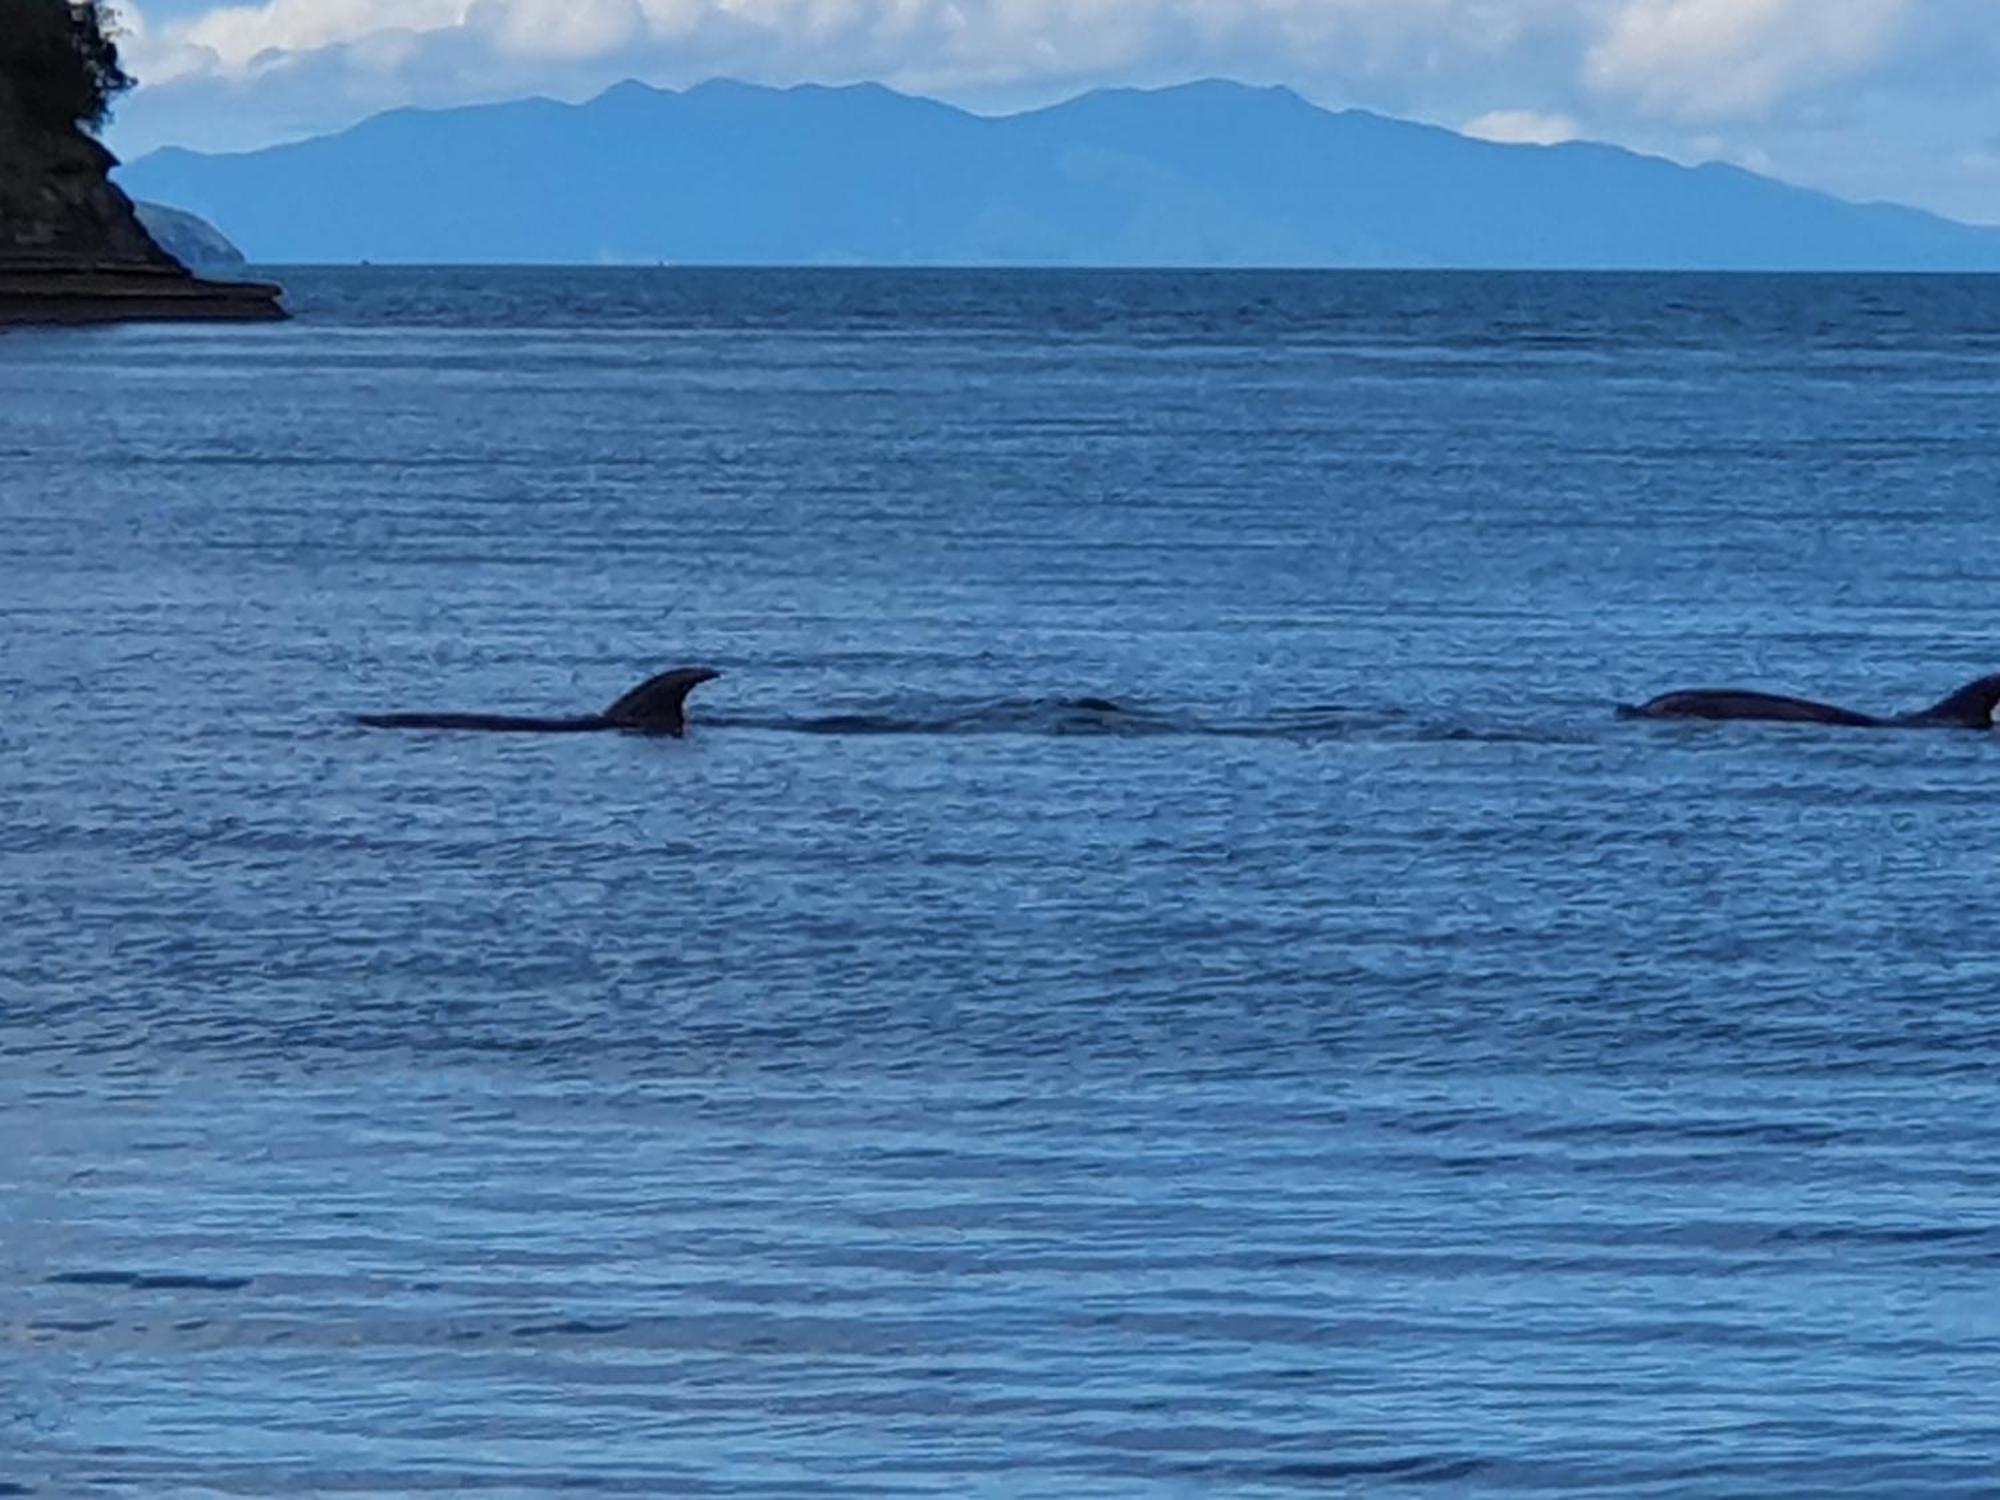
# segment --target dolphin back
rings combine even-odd
[[[680,667],[657,674],[625,693],[605,709],[601,719],[610,726],[656,734],[680,736],[685,730],[685,699],[692,689],[719,676],[719,671],[701,667]]]
[[[1883,722],[1868,715],[1834,705],[1786,696],[1742,689],[1698,689],[1666,693],[1638,705],[1618,705],[1617,714],[1623,718],[1684,718],[1718,720],[1755,720],[1827,724],[1867,728]]]
[[[1996,727],[1995,710],[2000,704],[2000,674],[1991,674],[1972,681],[1929,708],[1903,717],[1896,722],[1914,726],[1958,727],[1983,730]]]
[[[354,722],[363,726],[377,728],[549,733],[589,732],[615,727],[600,716],[568,717],[543,717],[473,713],[451,713],[403,712],[354,715]]]

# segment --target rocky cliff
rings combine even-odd
[[[215,283],[198,279],[147,235],[126,195],[108,179],[116,160],[102,145],[75,127],[53,128],[34,119],[18,104],[13,86],[0,75],[0,322],[90,322],[132,319],[268,319],[284,317],[276,287],[254,283]]]

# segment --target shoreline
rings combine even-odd
[[[269,282],[207,280],[177,266],[124,263],[82,263],[49,260],[41,261],[0,261],[0,326],[73,325],[136,321],[281,321],[290,316],[281,303],[282,288]]]

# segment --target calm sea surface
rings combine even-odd
[[[2000,1495],[2000,736],[1619,723],[1611,705],[1675,686],[1749,684],[1902,710],[2000,666],[2000,279],[367,271],[292,271],[290,325],[6,334],[0,362],[0,1494],[645,1496]],[[686,741],[370,732],[346,717],[372,708],[590,712],[650,672],[687,661],[717,666]]]

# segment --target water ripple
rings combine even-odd
[[[906,1495],[1989,1495],[2000,1441],[2000,1133],[1988,810],[1995,738],[1616,722],[1610,705],[1686,681],[1738,681],[1862,704],[1909,705],[1994,668],[1991,456],[2000,444],[2000,294],[1991,280],[298,270],[284,327],[10,335],[0,374],[0,1278],[0,1494]],[[661,665],[713,662],[686,739],[380,734],[345,722],[370,706],[588,713]]]

